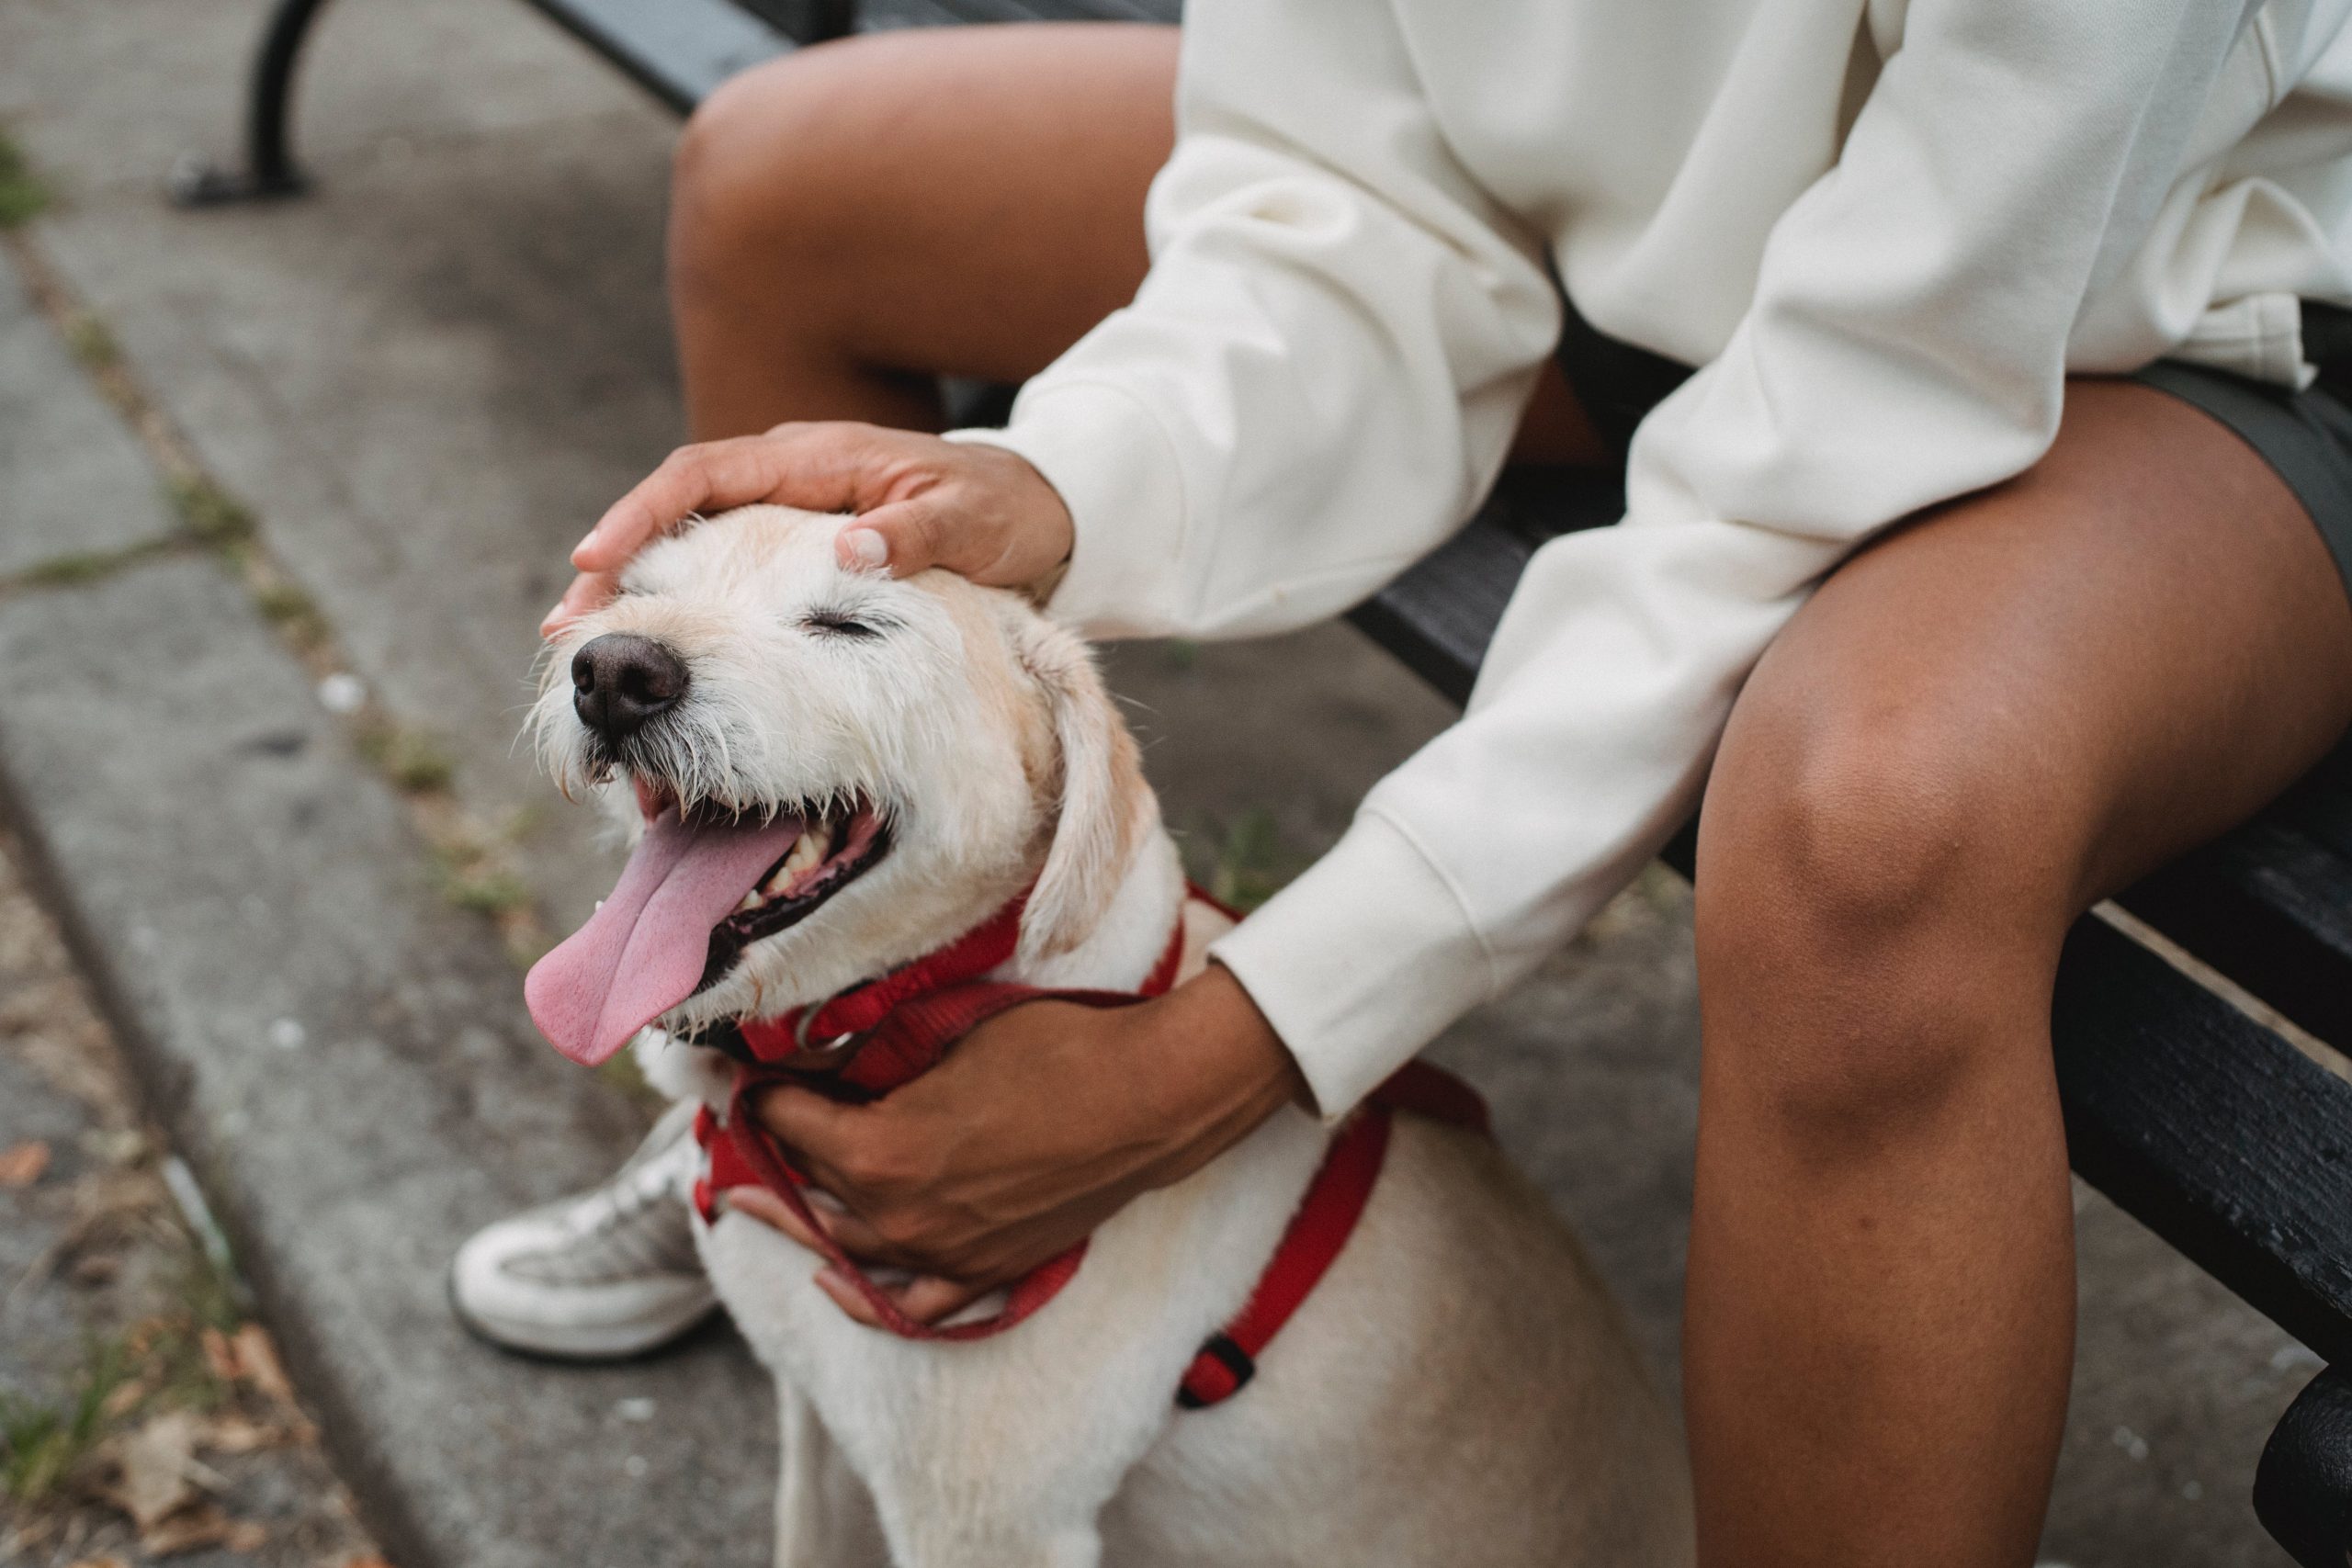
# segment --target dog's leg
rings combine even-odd
[[[889,1557],[871,1498],[838,1452],[808,1400],[779,1379],[779,1435],[783,1466],[776,1503],[776,1568],[888,1568]]]
[[[896,1548],[896,1568],[1099,1568],[1102,1552],[1100,1536],[1091,1519],[1058,1523],[1048,1519],[1000,1520],[985,1523],[954,1516],[948,1509],[922,1510],[928,1517],[904,1521],[904,1527],[891,1531]]]

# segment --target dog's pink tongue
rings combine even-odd
[[[534,1022],[562,1055],[590,1066],[607,1059],[646,1024],[694,993],[704,973],[711,931],[758,885],[764,872],[787,853],[804,829],[798,818],[780,818],[763,827],[687,827],[673,808],[650,823],[613,891],[585,925],[542,958],[526,977],[526,999]]]

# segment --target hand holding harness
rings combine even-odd
[[[938,1065],[956,1041],[989,1019],[1023,1002],[1051,998],[1106,1009],[1164,995],[1175,983],[1186,946],[1182,917],[1153,971],[1136,992],[1043,988],[980,978],[1009,960],[1016,948],[1026,891],[949,946],[810,1008],[708,1032],[696,1042],[723,1050],[737,1065],[730,1108],[722,1121],[706,1107],[696,1119],[695,1135],[708,1156],[708,1170],[694,1188],[694,1203],[707,1223],[716,1221],[716,1194],[737,1185],[760,1185],[775,1193],[820,1241],[821,1253],[890,1332],[910,1339],[965,1342],[1011,1329],[1046,1303],[1075,1276],[1088,1247],[1083,1240],[1012,1283],[1002,1309],[982,1319],[933,1326],[912,1319],[841,1249],[811,1210],[803,1190],[808,1181],[753,1113],[757,1096],[776,1085],[792,1084],[847,1103],[869,1103]],[[1393,1113],[1401,1109],[1487,1134],[1486,1107],[1470,1086],[1433,1067],[1412,1062],[1375,1090],[1336,1134],[1272,1258],[1239,1314],[1204,1344],[1182,1378],[1176,1399],[1189,1409],[1220,1403],[1248,1383],[1259,1355],[1321,1279],[1351,1234],[1384,1163]],[[1187,897],[1232,914],[1196,887]]]

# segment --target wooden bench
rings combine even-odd
[[[2084,919],[2068,937],[2052,1007],[2056,1067],[2073,1168],[2086,1179],[2327,1362],[2278,1423],[2259,1465],[2254,1501],[2264,1525],[2306,1568],[2344,1568],[2352,1539],[2352,1086],[2299,1044],[2099,914]],[[2115,900],[2132,917],[2315,1039],[2352,1047],[2352,747],[2345,748],[2255,820],[2173,864]],[[529,0],[683,114],[734,72],[797,47],[858,29],[1042,18],[1174,20],[1179,0]],[[1430,557],[1351,614],[1361,628],[1451,699],[1464,700],[1506,600],[1533,548],[1563,532],[1616,522],[1623,492],[1606,475],[1533,470],[1508,473],[1479,515]],[[289,152],[288,103],[302,39],[324,0],[278,0],[254,69],[243,170],[187,170],[178,189],[191,202],[290,195],[303,183]],[[1665,858],[1689,875],[1691,837],[1687,829]],[[1002,402],[967,389],[967,416]]]

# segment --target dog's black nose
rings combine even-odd
[[[684,660],[663,644],[645,637],[629,634],[607,634],[592,639],[576,653],[571,664],[575,712],[582,722],[612,742],[619,742],[639,729],[647,720],[676,705],[689,685],[689,673]]]

